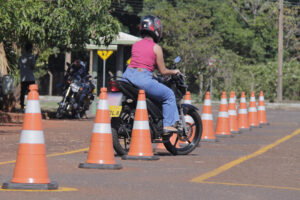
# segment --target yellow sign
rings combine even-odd
[[[112,55],[113,51],[109,51],[104,50],[100,51],[97,51],[97,54],[104,60],[106,60]]]
[[[110,117],[119,117],[121,113],[122,107],[123,106],[116,106],[110,105],[109,108]]]
[[[127,65],[129,65],[131,62],[131,56],[127,61]]]

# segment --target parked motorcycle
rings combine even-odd
[[[182,74],[163,77],[159,76],[157,77],[160,82],[172,89],[175,95],[180,116],[180,120],[178,124],[178,131],[167,135],[162,134],[163,132],[163,122],[162,105],[151,98],[146,97],[146,101],[149,118],[149,123],[152,142],[157,143],[162,142],[168,151],[174,155],[185,155],[193,151],[199,144],[202,134],[202,125],[201,118],[197,111],[199,110],[191,104],[182,104],[182,99],[186,93],[187,87],[184,81],[184,75]],[[111,91],[108,96],[108,99],[110,103],[110,107],[111,123],[113,139],[113,145],[116,152],[120,155],[125,155],[128,153],[131,137],[139,89],[134,85],[132,83],[120,80],[111,80],[110,85]],[[176,67],[176,63],[180,62],[180,57],[176,57],[173,68],[174,70]],[[172,142],[175,136],[175,142]]]
[[[68,69],[64,78],[64,80],[66,80],[63,92],[63,96],[62,100],[58,104],[60,105],[59,106],[56,113],[56,118],[63,118],[64,116],[70,118],[75,118],[80,119],[84,116],[86,116],[86,112],[89,108],[90,105],[94,99],[95,87],[96,86],[92,83],[91,76],[86,76],[87,82],[83,83],[75,77],[73,76],[72,75],[70,68],[71,68],[71,64],[67,62]],[[79,99],[82,94],[82,92],[86,92],[85,98],[83,99],[83,103],[81,107],[79,105]],[[84,84],[88,89],[84,90]]]

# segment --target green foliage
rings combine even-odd
[[[219,5],[220,6],[216,9],[215,20],[215,28],[220,34],[224,41],[224,47],[232,50],[237,54],[244,57],[246,63],[252,64],[266,61],[266,59],[273,58],[276,56],[277,50],[277,30],[276,26],[277,18],[276,12],[274,11],[276,4],[264,1],[246,1],[237,0],[233,1],[225,1]]]
[[[28,0],[9,0],[11,1],[0,0],[0,41],[8,41],[15,42],[21,47],[25,42],[30,41],[40,48],[49,48],[58,47],[65,50],[72,43],[72,48],[83,48],[85,44],[91,41],[97,44],[101,42],[100,37],[104,37],[104,42],[109,43],[119,31],[119,23],[109,14],[110,0],[66,0],[50,1]]]
[[[63,52],[71,48],[74,50],[82,50],[87,43],[91,43],[98,44],[102,43],[109,44],[119,32],[120,28],[119,22],[115,18],[111,16],[109,11],[111,0],[59,0],[55,1],[25,0],[0,0],[0,42],[4,42],[8,60],[12,69],[15,69],[10,73],[15,74],[16,83],[18,80],[17,59],[18,55],[16,47],[19,49],[23,47],[25,43],[29,41],[34,44],[35,49],[39,49],[40,55],[37,61],[37,68],[35,72],[36,79],[47,73],[46,68],[49,55],[54,53]]]
[[[153,1],[147,1],[145,4],[146,11],[141,15],[153,14],[157,16],[161,19],[163,26],[163,39],[161,43],[166,57],[166,62],[170,65],[171,61],[177,56],[181,56],[182,60],[180,66],[183,72],[187,74],[193,74],[194,78],[194,84],[199,84],[203,82],[198,80],[198,72],[209,75],[209,69],[207,65],[208,59],[215,54],[215,52],[221,42],[221,38],[214,32],[212,22],[212,14],[211,10],[213,9],[212,5],[206,1],[190,1],[187,3],[184,1],[161,1],[157,4],[155,0]]]
[[[297,61],[294,60],[287,63],[285,63],[283,73],[283,89],[284,87],[283,95],[286,99],[293,100],[300,100],[300,65],[298,61]]]
[[[277,69],[278,13],[277,2],[264,0],[257,1],[249,0],[232,0],[228,1],[218,0],[192,0],[188,1],[182,0],[148,0],[144,2],[144,10],[140,15],[152,14],[156,15],[162,20],[163,28],[163,41],[160,43],[163,48],[167,63],[179,54],[182,57],[181,70],[188,75],[189,91],[203,95],[209,90],[211,78],[213,82],[213,90],[214,98],[218,99],[222,91],[229,91],[234,90],[239,94],[244,90],[248,95],[252,89],[256,91],[263,90],[266,98],[272,101],[276,99],[277,79]],[[285,60],[283,77],[284,99],[300,100],[299,89],[299,62],[295,60],[299,53],[299,46],[300,42],[297,32],[299,28],[299,14],[300,6],[290,6],[285,4],[284,33]],[[211,56],[216,60],[215,66],[211,69],[208,65],[208,61]]]

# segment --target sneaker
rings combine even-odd
[[[169,127],[164,127],[163,131],[163,135],[168,135],[173,133],[177,133],[178,131],[179,130],[171,126]]]

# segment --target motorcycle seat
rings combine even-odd
[[[120,81],[116,81],[119,89],[125,94],[131,98],[134,99],[138,98],[137,97],[139,92],[139,88],[133,84],[126,81],[124,81],[118,80]]]
[[[138,87],[131,83],[126,81],[122,81],[118,80],[120,81],[116,81],[119,89],[120,89],[121,92],[130,98],[134,100],[137,100],[139,91],[140,90]],[[147,105],[148,111],[152,114],[154,121],[158,122],[162,117],[161,111],[161,107],[159,110],[156,105],[161,105],[160,103],[154,100],[147,97],[146,99]]]

